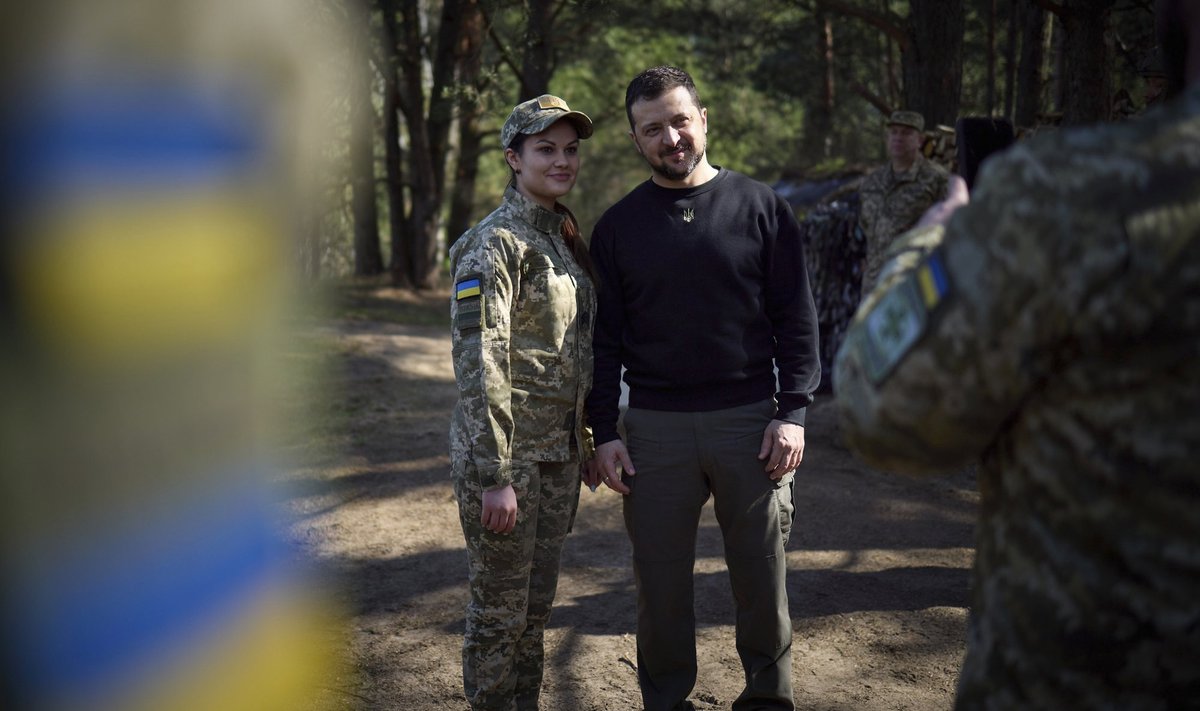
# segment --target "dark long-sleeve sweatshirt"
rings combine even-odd
[[[594,347],[594,385],[586,406],[598,445],[616,438],[621,366],[630,389],[630,407],[685,412],[709,411],[749,404],[775,395],[779,407],[775,418],[803,425],[805,410],[820,379],[816,314],[808,280],[799,226],[788,204],[767,186],[738,173],[722,168],[715,178],[695,188],[668,189],[647,180],[606,211],[594,229],[590,249],[600,279]]]

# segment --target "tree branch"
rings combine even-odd
[[[850,85],[851,90],[870,103],[884,116],[889,116],[892,112],[892,108],[885,99],[877,95],[856,79],[852,78],[844,78]]]
[[[552,9],[549,20],[550,26],[552,27],[556,25],[560,13],[567,7],[568,3],[566,0],[562,0]]]
[[[843,15],[855,17],[875,27],[894,39],[900,46],[902,50],[907,49],[910,39],[908,34],[902,27],[904,19],[894,13],[888,12],[877,12],[843,2],[839,0],[816,0],[816,4],[824,8]]]
[[[522,71],[501,39],[495,31],[494,26],[485,8],[481,5],[480,10],[487,28],[488,35],[497,49],[504,64],[510,68],[521,85],[521,96],[527,96],[533,94]]]

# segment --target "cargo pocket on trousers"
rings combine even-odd
[[[790,473],[781,478],[774,491],[774,495],[779,516],[779,522],[783,545],[787,545],[794,522],[796,510],[794,494],[795,484],[794,473]]]

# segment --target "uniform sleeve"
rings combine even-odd
[[[813,401],[813,393],[819,384],[821,370],[818,343],[818,321],[807,270],[800,227],[790,208],[780,200],[775,209],[776,233],[771,256],[766,297],[766,312],[771,322],[775,343],[775,364],[778,370],[777,419],[803,425],[807,406]]]
[[[875,189],[875,173],[871,173],[862,182],[859,189],[859,207],[858,224],[865,236],[873,235],[875,221],[877,210],[878,193]]]
[[[593,336],[593,381],[586,405],[588,423],[592,428],[594,445],[600,445],[618,438],[617,424],[619,417],[620,385],[622,358],[622,339],[624,327],[624,306],[614,258],[612,236],[605,231],[603,218],[594,229],[590,245],[590,253],[597,276],[597,311]]]
[[[471,445],[471,455],[484,490],[499,488],[512,483],[512,441],[514,430],[511,399],[510,354],[511,302],[519,286],[515,281],[519,272],[512,254],[496,231],[492,231],[459,258],[454,267],[452,305],[453,356],[461,406]]]
[[[939,169],[936,173],[934,188],[935,201],[939,201],[945,199],[948,195],[950,173],[943,169]]]
[[[849,445],[873,465],[898,471],[925,472],[964,465],[980,455],[1026,398],[1045,386],[1058,360],[1078,347],[1088,326],[1081,315],[1087,299],[1123,268],[1127,254],[1118,239],[1105,244],[1102,224],[1089,224],[1088,209],[1067,209],[1072,194],[1087,191],[1056,177],[1032,151],[1013,149],[1014,154],[986,168],[972,202],[954,214],[946,226],[912,230],[896,242],[877,287],[862,303],[835,361],[834,382],[842,431]]]

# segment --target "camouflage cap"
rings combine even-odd
[[[517,134],[538,134],[560,119],[566,118],[576,125],[581,140],[591,136],[593,132],[592,122],[588,116],[578,111],[572,111],[564,100],[556,96],[547,94],[525,101],[515,107],[501,129],[500,138],[502,148],[507,148]]]
[[[913,111],[900,110],[892,113],[887,122],[886,126],[898,125],[907,126],[913,128],[919,132],[924,130],[924,118],[920,113]]]

